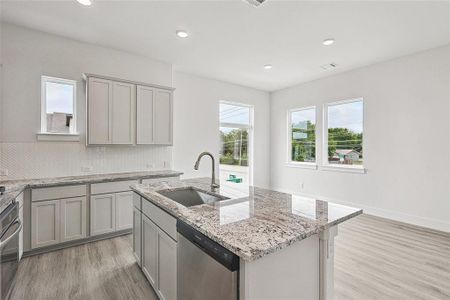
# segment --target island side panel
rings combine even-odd
[[[320,233],[320,294],[320,300],[332,300],[334,297],[334,251],[335,245],[334,247],[335,240],[334,240],[338,233],[338,226],[336,225]]]
[[[300,299],[309,300],[319,299],[319,265],[319,238],[317,234],[276,252],[251,262],[240,260],[240,300],[246,300]]]

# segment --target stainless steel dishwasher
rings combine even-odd
[[[234,300],[239,298],[239,257],[183,222],[179,220],[177,222],[178,239],[177,248],[177,299],[181,300]]]

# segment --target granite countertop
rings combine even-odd
[[[198,178],[185,180],[163,181],[158,183],[133,185],[132,189],[151,202],[175,217],[183,221],[245,260],[252,261],[274,252],[345,221],[362,213],[361,209],[354,208],[303,196],[298,196],[255,187],[250,187],[246,189],[236,189],[230,186],[224,186],[212,192],[209,178]],[[193,187],[209,193],[218,194],[231,199],[213,203],[189,207],[185,207],[178,203],[161,195],[156,191],[178,189],[185,187]]]
[[[93,183],[97,183],[114,181],[129,180],[144,178],[146,179],[151,178],[172,177],[184,174],[181,172],[169,170],[162,170],[160,171],[150,171],[128,172],[119,173],[99,174],[94,174],[75,176],[59,177],[35,179],[12,180],[6,181],[0,181],[0,186],[5,186],[6,190],[4,194],[0,196],[0,207],[1,207],[14,199],[27,188],[36,188],[57,186],[66,185],[71,185]]]

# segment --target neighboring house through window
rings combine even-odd
[[[362,168],[363,164],[363,100],[360,98],[352,100],[332,103],[325,105],[324,120],[324,128],[328,129],[324,133],[324,164],[331,166],[353,167]]]
[[[77,130],[76,127],[76,82],[77,81],[52,77],[42,76],[41,81],[41,133],[50,134],[75,134]]]

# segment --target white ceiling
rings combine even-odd
[[[105,1],[95,0],[91,7],[80,6],[75,0],[65,1],[2,1],[2,17],[8,22],[108,47],[119,49],[172,63],[175,69],[263,90],[271,91],[358,67],[450,43],[450,2],[402,1],[329,1],[291,1],[269,0],[258,8],[253,7],[241,0],[215,1]],[[192,35],[187,39],[180,39],[175,34],[176,29],[185,29]],[[322,39],[333,37],[337,43],[328,47],[322,45]],[[325,71],[320,66],[329,63],[337,63],[337,69]],[[263,64],[273,64],[273,69],[268,71],[263,69]]]

